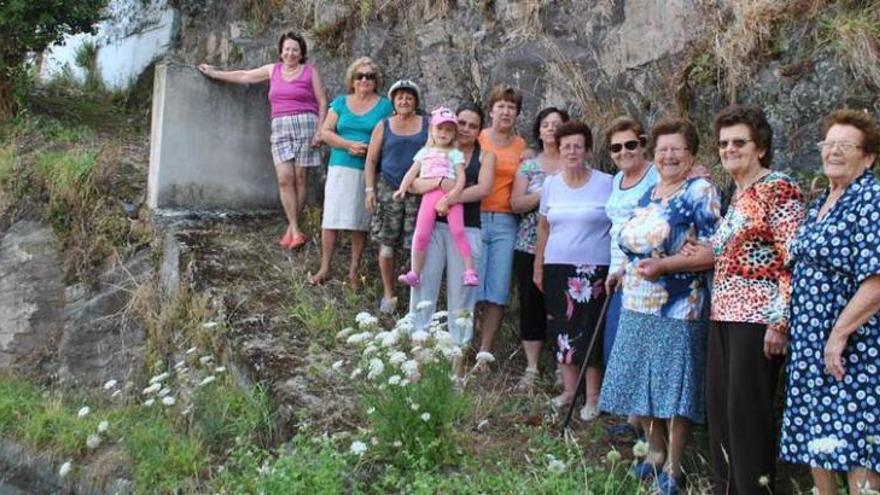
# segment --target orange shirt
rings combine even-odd
[[[527,148],[527,143],[523,138],[518,136],[507,147],[498,147],[493,145],[486,131],[482,131],[478,139],[481,149],[495,154],[495,172],[491,193],[482,199],[481,210],[488,212],[502,212],[511,213],[510,199],[515,175],[521,161],[522,154]]]

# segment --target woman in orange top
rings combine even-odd
[[[509,300],[514,249],[517,227],[517,216],[512,212],[510,201],[514,178],[527,144],[515,131],[515,123],[522,107],[522,94],[511,87],[503,84],[494,86],[489,96],[488,107],[491,125],[479,135],[479,144],[483,150],[494,154],[496,158],[495,174],[491,192],[482,201],[481,214],[482,256],[479,263],[480,292],[477,299],[483,303],[483,313],[480,352],[490,352],[496,334],[500,326],[505,307]]]

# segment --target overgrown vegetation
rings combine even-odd
[[[28,67],[26,61],[29,53],[39,53],[52,43],[61,42],[65,34],[83,32],[94,33],[94,25],[99,19],[106,0],[10,0],[0,3],[0,121],[9,118],[20,107],[28,85]]]

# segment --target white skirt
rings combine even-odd
[[[365,206],[365,190],[364,171],[343,166],[329,165],[325,185],[324,204],[322,222],[322,229],[336,230],[369,231],[371,217]]]

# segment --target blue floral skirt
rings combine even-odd
[[[547,312],[547,333],[554,339],[556,360],[560,363],[580,366],[586,357],[589,366],[602,367],[602,340],[603,328],[599,328],[593,348],[587,357],[587,349],[596,329],[600,311],[605,298],[604,282],[608,271],[608,266],[545,264],[543,270],[543,280],[545,307]]]
[[[623,310],[602,386],[599,405],[600,410],[622,415],[636,415],[662,418],[685,417],[699,423],[705,422],[705,381],[707,322],[699,320],[681,320]]]

